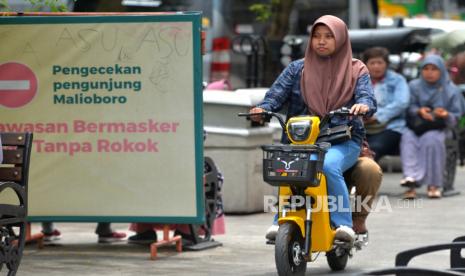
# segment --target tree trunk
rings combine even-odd
[[[289,28],[289,17],[291,12],[294,5],[295,0],[283,0],[278,3],[273,7],[272,14],[273,14],[270,28],[268,32],[268,37],[271,39],[283,39],[288,32]]]
[[[112,1],[106,0],[102,1],[99,1],[96,12],[127,12],[126,7],[121,4],[122,1],[118,1],[110,0]]]
[[[281,55],[280,51],[283,44],[283,39],[286,34],[288,34],[289,28],[289,17],[291,12],[294,5],[295,0],[282,0],[272,8],[272,15],[270,27],[267,33],[267,38],[269,49],[265,63],[264,86],[270,86],[281,72],[283,70],[283,66],[280,59]]]
[[[122,5],[120,0],[117,1],[113,0],[76,0],[75,2],[74,11],[77,12],[127,12],[126,7]]]

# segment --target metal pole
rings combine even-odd
[[[223,13],[223,1],[221,0],[213,0],[212,15],[212,26],[216,26],[213,29],[212,37],[221,37],[226,35],[228,35],[224,33],[225,27]]]
[[[450,1],[451,0],[445,0],[442,2],[443,6],[443,18],[446,19],[450,19],[451,8]]]
[[[348,24],[350,29],[360,29],[360,0],[350,0],[349,3],[349,24]]]

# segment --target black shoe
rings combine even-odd
[[[405,177],[407,178],[403,178],[400,183],[400,186],[408,188],[418,188],[422,186],[411,177]]]
[[[191,236],[193,235],[187,234],[176,229],[174,232],[173,236],[181,236],[182,238],[183,239],[188,240],[192,240],[195,239]]]
[[[142,232],[129,237],[128,239],[128,243],[139,244],[145,245],[153,243],[157,241],[157,235],[155,231],[153,230],[147,230],[149,231]]]

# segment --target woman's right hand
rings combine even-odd
[[[252,115],[250,118],[252,121],[260,123],[263,123],[263,120],[261,115]],[[261,113],[265,111],[265,110],[259,107],[255,107],[251,109],[250,109],[249,113],[255,114],[256,113]]]
[[[422,107],[418,109],[418,112],[419,116],[426,120],[431,121],[435,120],[434,119],[431,113],[431,109],[428,107]]]
[[[447,110],[441,107],[436,107],[438,108],[435,108],[433,112],[436,117],[441,118],[447,118],[449,113],[448,112]]]

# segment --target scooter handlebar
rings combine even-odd
[[[337,109],[329,112],[326,116],[324,116],[320,124],[320,128],[329,122],[330,119],[334,116],[354,116],[351,112],[350,108],[344,107]],[[366,114],[359,114],[355,116],[363,116]]]
[[[238,116],[241,117],[246,117],[248,121],[249,119],[250,121],[250,117],[255,116],[261,116],[264,122],[270,122],[271,118],[273,117],[277,118],[282,128],[285,129],[285,124],[282,118],[276,113],[269,111],[262,111],[264,112],[254,113],[238,113]]]
[[[351,115],[350,109],[346,107],[341,107],[343,108],[340,108],[336,110],[330,111],[328,115],[331,116],[347,116]]]
[[[331,116],[348,116],[355,115],[351,113],[351,109],[346,107],[343,107],[333,111],[330,111],[328,115]],[[360,113],[355,116],[365,116],[365,113]]]
[[[269,111],[262,111],[264,112],[254,113],[238,113],[238,116],[242,117],[246,117],[249,121],[251,116],[261,116],[264,122],[270,122],[271,118],[272,117],[273,117],[277,118],[282,128],[285,129],[285,123],[283,119],[276,113]],[[353,115],[348,107],[343,107],[329,112],[322,120],[320,124],[320,127],[324,125],[328,122],[331,117],[336,116],[349,116]],[[365,114],[358,114],[363,116]]]

